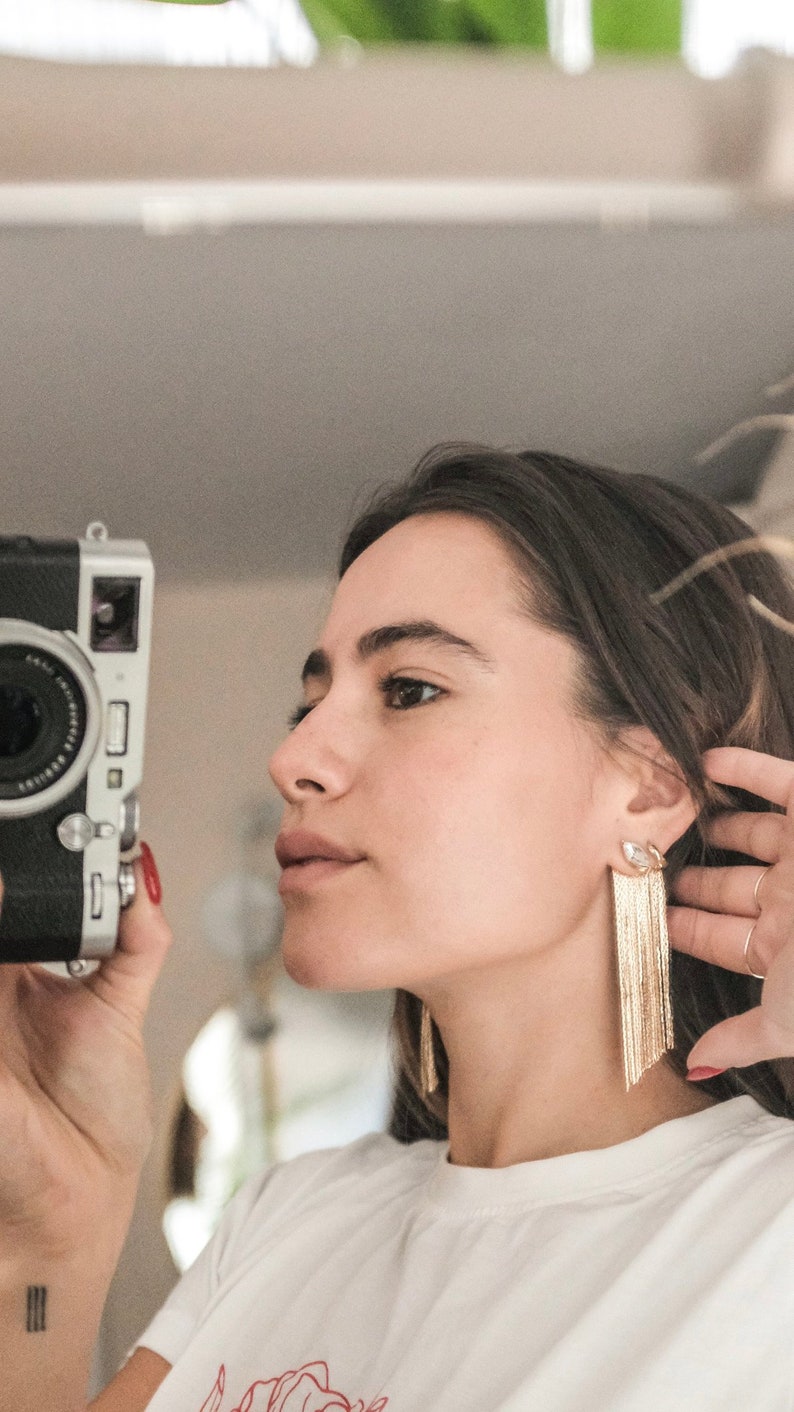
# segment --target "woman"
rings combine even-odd
[[[348,533],[323,641],[304,666],[306,697],[269,769],[286,802],[279,841],[286,969],[299,984],[332,991],[396,987],[397,1084],[391,1131],[297,1158],[249,1180],[229,1205],[218,1231],[93,1407],[99,1412],[331,1412],[473,1412],[788,1409],[794,1389],[788,1354],[794,1287],[794,1097],[794,822],[794,638],[761,616],[747,595],[794,622],[794,593],[768,553],[727,557],[671,593],[676,576],[714,550],[749,537],[749,528],[723,508],[652,478],[624,476],[547,455],[451,445],[431,451],[403,484],[385,488]],[[149,1128],[140,1023],[169,939],[148,851],[138,867],[151,883],[122,922],[119,951],[75,990],[23,967],[4,970],[2,1125],[10,1137],[0,1159],[9,1408],[80,1408],[91,1346],[130,1215]],[[615,930],[620,880],[634,876],[628,844],[668,871],[672,1045],[627,1079],[629,993],[618,986]],[[48,1291],[49,1328],[31,1335],[18,1328],[23,1287]]]

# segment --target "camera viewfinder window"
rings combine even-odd
[[[140,578],[94,578],[92,586],[91,649],[98,652],[133,652],[137,650],[138,636]]]

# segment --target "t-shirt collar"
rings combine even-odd
[[[634,1186],[661,1176],[665,1170],[694,1158],[698,1151],[722,1140],[729,1145],[738,1129],[769,1114],[752,1096],[744,1094],[721,1102],[711,1107],[664,1122],[634,1138],[612,1146],[494,1168],[460,1166],[449,1163],[449,1139],[441,1142],[425,1191],[427,1204],[452,1212],[484,1213],[489,1210],[573,1201],[607,1189]]]

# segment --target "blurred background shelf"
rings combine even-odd
[[[0,413],[5,521],[40,533],[77,532],[98,515],[150,541],[163,581],[306,576],[329,571],[348,509],[365,484],[403,471],[429,444],[450,438],[539,446],[696,483],[729,502],[753,499],[776,436],[768,431],[744,439],[705,468],[695,468],[694,454],[734,422],[769,408],[762,391],[791,371],[794,315],[794,207],[789,198],[794,61],[757,53],[726,77],[707,81],[673,61],[613,61],[576,77],[533,55],[413,49],[367,52],[352,65],[322,57],[312,68],[209,69],[0,60]]]
[[[410,46],[362,51],[352,64],[323,54],[311,67],[213,68],[58,63],[0,57],[0,181],[54,181],[314,178],[422,178],[749,183],[774,200],[792,194],[771,166],[794,115],[794,60],[755,51],[723,79],[702,79],[675,60],[603,60],[587,74],[567,75],[543,57],[514,52]]]

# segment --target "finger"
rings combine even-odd
[[[714,867],[701,867],[694,866],[683,869],[676,879],[671,892],[678,902],[698,909],[754,918],[759,916],[759,908],[755,894],[756,885],[765,873],[756,866]]]
[[[687,1067],[738,1068],[772,1059],[794,1056],[794,1029],[781,1027],[767,1015],[763,1006],[759,1005],[737,1016],[732,1016],[713,1027],[700,1037],[687,1057]]]
[[[670,906],[667,913],[669,939],[673,948],[735,973],[750,975],[743,952],[749,929],[748,918],[729,916],[689,907]],[[762,974],[766,975],[772,957],[779,949],[768,925],[760,919],[756,923],[751,942],[751,958]]]
[[[768,968],[762,992],[762,1005],[769,1020],[782,1028],[794,1030],[794,944],[790,943],[783,946],[773,959]]]
[[[133,903],[122,912],[119,925],[117,948],[83,984],[137,1025],[142,1023],[152,991],[173,938],[161,906],[152,902],[146,888],[141,859],[136,857],[133,864],[136,882],[136,891]]]
[[[727,812],[718,815],[705,826],[704,837],[714,847],[742,853],[768,863],[778,862],[782,850],[786,816],[775,813]]]
[[[705,752],[702,758],[704,770],[708,777],[718,783],[740,787],[776,804],[785,805],[794,784],[794,762],[779,757],[740,747],[718,747]]]

